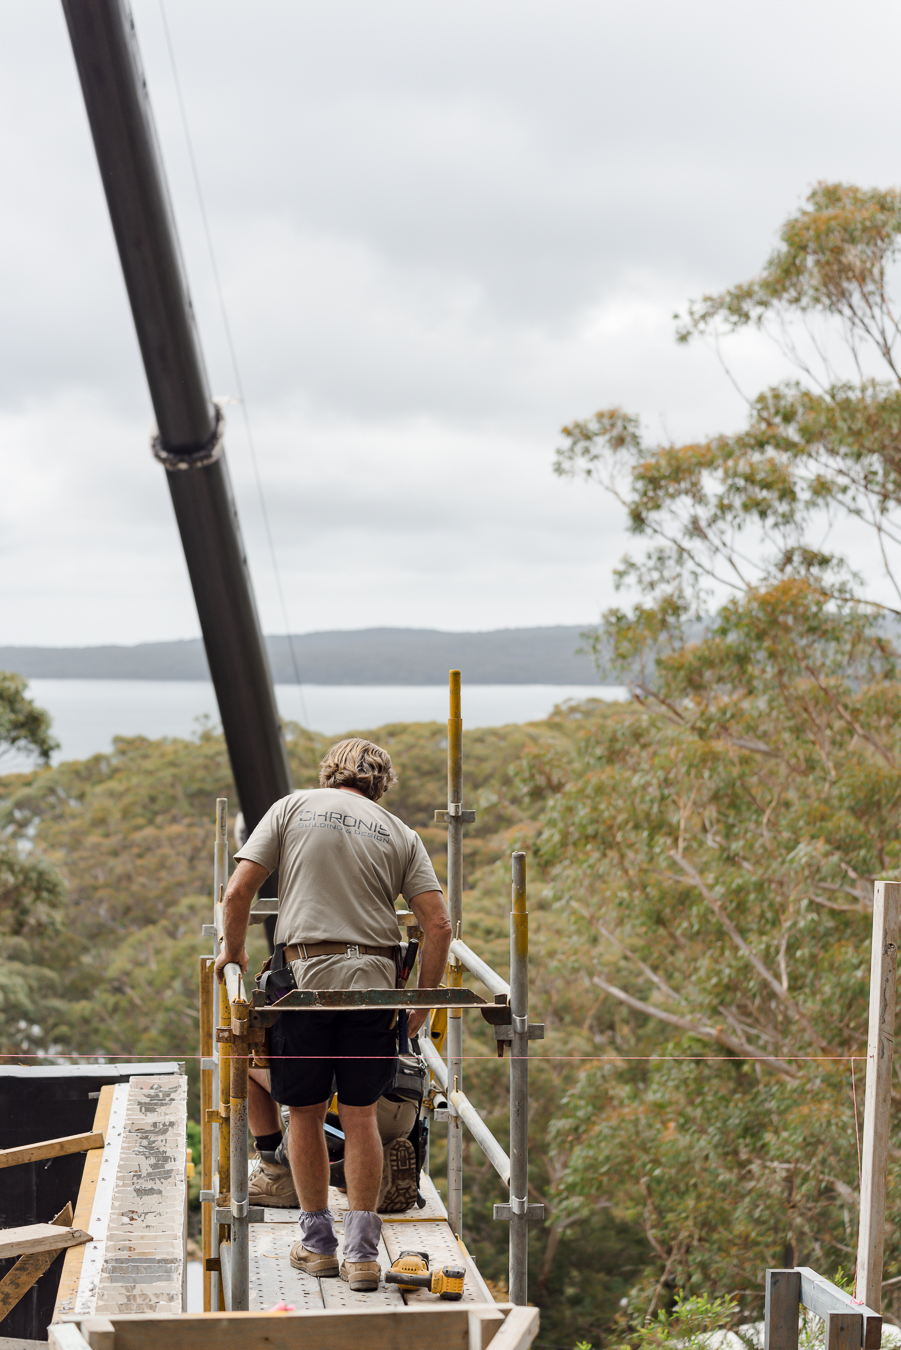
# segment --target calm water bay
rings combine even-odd
[[[196,681],[74,680],[34,679],[29,682],[29,695],[52,715],[54,736],[62,746],[54,760],[80,759],[111,749],[113,735],[190,737],[198,731],[199,719],[207,718],[218,727],[218,714],[212,684]],[[444,721],[447,716],[447,689],[440,686],[275,686],[281,715],[328,735],[374,728],[392,721]],[[613,701],[628,697],[625,688],[612,686],[502,685],[463,686],[463,724],[472,727],[524,722],[546,717],[555,705],[567,699],[600,698]],[[0,772],[9,772],[27,765],[7,755],[0,763]]]

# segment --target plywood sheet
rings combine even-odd
[[[93,1150],[87,1154],[72,1225],[90,1231],[89,1226],[97,1184],[105,1150]],[[71,1249],[66,1253],[54,1310],[54,1318],[72,1311],[79,1283],[85,1251],[84,1246]],[[101,1089],[94,1120],[94,1129],[106,1137],[115,1089],[110,1083]]]

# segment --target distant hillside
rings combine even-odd
[[[576,684],[613,683],[609,680],[599,681],[592,659],[575,653],[582,644],[580,627],[555,627],[458,633],[430,630],[385,628],[300,634],[292,639],[301,682],[311,684],[428,685],[445,683],[449,668],[460,667],[469,684]],[[74,648],[0,647],[0,669],[17,672],[29,678],[207,680],[210,676],[201,639],[135,645]],[[296,677],[286,636],[266,638],[275,683],[293,683]]]

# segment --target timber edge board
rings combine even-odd
[[[156,1314],[132,1314],[107,1317],[70,1315],[49,1326],[49,1350],[154,1350],[164,1340],[169,1350],[295,1350],[301,1340],[313,1350],[357,1350],[362,1343],[370,1350],[489,1350],[528,1350],[539,1331],[539,1309],[508,1304],[445,1304],[399,1308],[308,1310],[281,1313],[237,1312],[170,1315]]]

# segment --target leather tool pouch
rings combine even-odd
[[[427,1072],[424,1062],[416,1052],[399,1056],[394,1081],[385,1094],[390,1101],[407,1101],[417,1103],[423,1101],[427,1078]]]
[[[256,978],[257,987],[263,992],[269,1003],[273,1003],[297,987],[292,968],[285,960],[285,944],[281,943],[275,945],[274,953],[264,965]]]
[[[292,990],[297,988],[291,965],[285,962],[284,944],[277,944],[273,953],[256,975],[256,985],[265,995],[269,1004],[273,1003]],[[270,1028],[265,1028],[261,1049],[254,1048],[252,1065],[257,1068],[266,1069],[270,1068],[269,1057],[269,1044]]]

